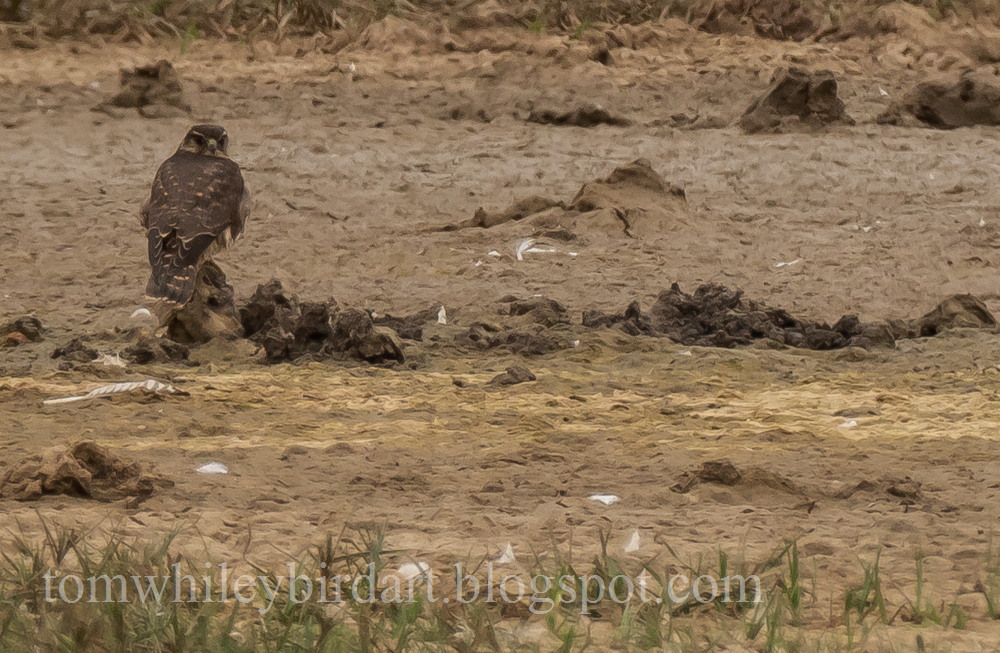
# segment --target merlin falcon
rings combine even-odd
[[[155,176],[150,195],[141,210],[141,224],[147,231],[148,251],[151,273],[145,294],[153,300],[156,314],[162,325],[190,302],[195,293],[199,271],[215,252],[232,244],[243,231],[249,211],[249,194],[238,164],[227,155],[228,135],[222,127],[214,125],[196,125],[190,129],[176,152],[161,164]]]

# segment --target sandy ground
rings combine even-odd
[[[999,506],[997,334],[960,331],[870,352],[687,348],[662,340],[567,326],[578,348],[535,358],[464,352],[449,344],[476,319],[495,317],[503,295],[552,297],[570,308],[575,325],[583,309],[619,310],[635,298],[647,305],[674,280],[689,288],[709,280],[743,288],[748,295],[822,321],[853,312],[867,319],[920,316],[948,293],[971,292],[1000,309],[993,270],[998,263],[1000,140],[992,128],[939,131],[878,126],[872,121],[889,100],[926,72],[874,56],[869,45],[812,46],[683,33],[672,46],[619,51],[612,67],[586,60],[573,46],[550,53],[546,36],[526,50],[405,54],[360,52],[294,57],[283,49],[195,43],[188,51],[55,46],[3,54],[0,167],[0,321],[34,313],[47,328],[46,341],[0,352],[0,471],[26,454],[85,437],[147,464],[177,483],[135,508],[57,497],[29,503],[0,501],[2,520],[37,533],[39,516],[69,527],[111,522],[140,535],[184,525],[186,551],[218,562],[248,554],[273,565],[355,522],[386,522],[391,546],[439,565],[498,553],[509,541],[519,554],[571,546],[584,560],[597,551],[600,528],[620,547],[634,528],[643,535],[639,556],[666,560],[664,541],[688,559],[725,549],[756,561],[784,538],[799,538],[819,603],[836,603],[880,545],[888,595],[898,605],[913,593],[915,552],[922,552],[935,601],[958,601],[972,616],[968,630],[924,633],[954,650],[990,650],[1000,633],[973,587],[983,577]],[[190,123],[223,123],[258,202],[246,237],[220,259],[241,298],[272,276],[300,296],[402,314],[442,303],[450,324],[428,326],[423,343],[407,343],[408,363],[393,370],[328,362],[268,367],[213,359],[202,365],[59,372],[49,354],[74,336],[133,326],[148,271],[137,212],[158,163],[171,153]],[[535,193],[568,200],[582,184],[640,156],[687,193],[690,211],[663,233],[638,239],[586,231],[554,254],[513,257],[522,225],[439,233],[435,229]],[[806,134],[746,136],[728,125],[767,84],[773,68],[789,62],[830,69],[841,77],[843,98],[859,125]],[[116,88],[117,69],[162,57],[173,60],[195,109],[194,116],[154,120],[89,111]],[[150,403],[108,401],[43,408],[41,401],[102,381],[151,377],[180,384],[191,396]],[[722,457],[781,476],[789,485],[700,486],[686,495],[668,489],[682,472]],[[633,125],[586,128],[534,125],[521,119],[531,107],[568,109],[598,103]],[[922,485],[919,498],[907,501],[878,489],[849,493],[860,481],[910,477]],[[539,380],[497,391],[482,385],[513,362],[530,367]],[[915,626],[885,628],[884,640],[908,647]],[[212,459],[229,465],[229,476],[200,476],[193,469]],[[607,508],[586,498],[595,492],[620,494],[621,502]],[[671,127],[671,115],[697,116],[693,129]]]

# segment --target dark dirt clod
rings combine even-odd
[[[330,338],[330,343],[334,351],[341,352],[351,357],[373,363],[380,363],[390,361],[403,362],[404,358],[398,338],[395,332],[388,328],[375,326],[369,314],[359,309],[347,309],[339,313],[333,325],[333,331]]]
[[[458,337],[458,343],[482,351],[502,348],[516,354],[532,356],[538,356],[565,349],[570,346],[565,340],[546,333],[546,329],[540,325],[528,325],[523,329],[509,328],[486,322],[477,322],[472,324],[466,333]]]
[[[392,328],[401,338],[417,341],[422,341],[423,335],[423,325],[436,322],[442,305],[435,305],[410,316],[396,317],[388,314],[373,318],[373,323],[377,326]]]
[[[942,129],[949,129],[977,125],[1000,125],[1000,76],[976,71],[964,71],[957,80],[942,80],[928,81],[918,84],[903,102],[901,109],[907,111],[923,124]],[[900,106],[891,107],[879,118],[884,123],[899,124]]]
[[[949,296],[940,303],[930,312],[919,319],[917,323],[917,331],[921,337],[933,336],[947,329],[954,328],[991,328],[996,326],[996,321],[983,302],[974,296],[967,294]]]
[[[626,126],[630,125],[631,121],[621,117],[613,115],[603,108],[591,105],[587,105],[574,110],[561,112],[550,110],[535,110],[530,112],[526,122],[563,126],[592,127],[599,125]]]
[[[551,327],[557,324],[568,324],[569,320],[566,308],[554,300],[541,297],[533,297],[525,299],[519,299],[510,303],[508,310],[509,316],[522,316],[534,323],[547,327]]]
[[[161,60],[155,63],[130,69],[121,69],[120,74],[120,91],[108,101],[107,105],[122,108],[137,108],[142,115],[150,117],[164,117],[171,114],[186,114],[192,110],[184,98],[180,79],[172,65],[167,60]]]
[[[506,386],[529,382],[536,380],[536,376],[526,368],[522,366],[512,366],[507,368],[505,372],[496,376],[488,382],[488,385],[502,386]]]
[[[811,72],[797,68],[776,70],[768,91],[749,106],[737,123],[745,133],[775,133],[803,127],[815,128],[834,123],[853,125],[854,121],[846,112],[844,102],[838,97],[838,84],[832,72],[828,71]]]
[[[844,316],[833,325],[799,319],[784,311],[744,298],[742,292],[716,284],[706,284],[697,288],[693,294],[684,293],[676,282],[669,290],[661,292],[648,315],[643,313],[638,302],[633,302],[621,314],[607,314],[593,309],[583,313],[583,325],[592,328],[618,327],[632,335],[666,336],[683,345],[709,346],[729,348],[748,345],[757,340],[769,340],[788,346],[818,350],[837,349],[850,346],[867,348],[892,345],[897,339],[932,336],[947,328],[960,327],[993,327],[997,323],[981,301],[970,295],[957,295],[946,299],[932,311],[918,320],[910,322],[894,320],[883,323],[863,323],[855,316]]]
[[[187,346],[164,337],[141,336],[138,341],[125,349],[122,353],[123,358],[133,364],[167,363],[183,361],[188,359],[190,351]]]
[[[23,344],[27,342],[39,342],[45,338],[42,334],[46,331],[42,326],[42,322],[36,317],[30,315],[16,319],[0,328],[0,338],[2,338],[5,346],[14,346]]]
[[[173,482],[145,472],[139,463],[123,459],[91,441],[83,441],[67,447],[63,446],[55,447],[39,455],[33,455],[13,464],[0,480],[0,496],[21,501],[35,500],[44,495],[60,494],[87,498],[103,501],[113,501],[126,498],[141,500],[148,497],[158,488],[173,486]]]
[[[720,461],[707,461],[702,464],[701,468],[683,473],[671,488],[674,492],[685,493],[700,483],[715,483],[728,486],[738,485],[742,477],[740,470],[730,462],[726,460]]]
[[[194,294],[189,302],[179,310],[160,316],[161,324],[167,327],[167,335],[173,341],[186,344],[198,344],[206,342],[216,337],[237,338],[243,335],[236,307],[233,288],[227,281],[225,273],[213,261],[207,261],[198,271]]]
[[[64,346],[56,349],[51,356],[54,359],[60,358],[73,363],[87,363],[95,360],[101,355],[97,350],[85,343],[84,339],[78,338],[74,338]]]

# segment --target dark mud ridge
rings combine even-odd
[[[705,284],[688,294],[675,283],[646,312],[636,300],[617,314],[588,309],[576,323],[563,305],[551,299],[503,297],[497,321],[476,321],[449,337],[434,337],[433,347],[453,348],[458,352],[504,351],[529,356],[544,355],[573,347],[582,330],[615,328],[629,335],[663,338],[687,346],[734,348],[759,342],[813,350],[830,350],[848,347],[891,347],[897,340],[933,336],[952,328],[994,328],[997,322],[982,302],[972,295],[954,295],[939,303],[932,311],[917,319],[867,323],[850,314],[831,325],[799,318],[786,311],[746,298],[742,291],[715,284]],[[406,317],[379,316],[362,309],[339,306],[336,301],[304,302],[285,290],[278,280],[260,285],[246,303],[238,309],[240,332],[216,337],[245,343],[236,359],[267,364],[335,360],[394,365],[405,362],[404,348],[419,347],[425,326],[437,322],[439,305]],[[135,364],[185,362],[198,343],[182,343],[134,330],[76,338],[53,352],[64,370],[102,358],[96,344],[118,351],[123,360]]]
[[[607,314],[593,309],[584,313],[583,325],[594,328],[615,326],[632,335],[664,336],[684,345],[720,347],[735,347],[766,339],[788,346],[818,350],[836,349],[850,346],[865,347],[890,346],[900,339],[933,336],[951,327],[995,327],[995,320],[983,303],[973,295],[955,295],[943,301],[931,312],[916,320],[892,320],[880,323],[863,323],[854,315],[845,316],[832,325],[800,319],[783,310],[744,298],[742,291],[715,284],[702,285],[692,294],[684,293],[676,282],[670,289],[662,292],[647,314],[642,311],[637,300],[619,314]]]

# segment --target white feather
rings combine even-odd
[[[210,475],[227,474],[229,473],[228,467],[224,464],[219,462],[209,462],[197,468],[195,471],[200,474]]]
[[[508,542],[505,549],[501,555],[497,556],[493,561],[497,564],[512,564],[517,560],[511,543]]]
[[[162,383],[153,379],[147,379],[146,381],[118,383],[99,387],[84,395],[45,400],[42,404],[49,405],[62,404],[118,394],[127,393],[138,390],[154,394],[174,394],[179,392],[174,386]]]

